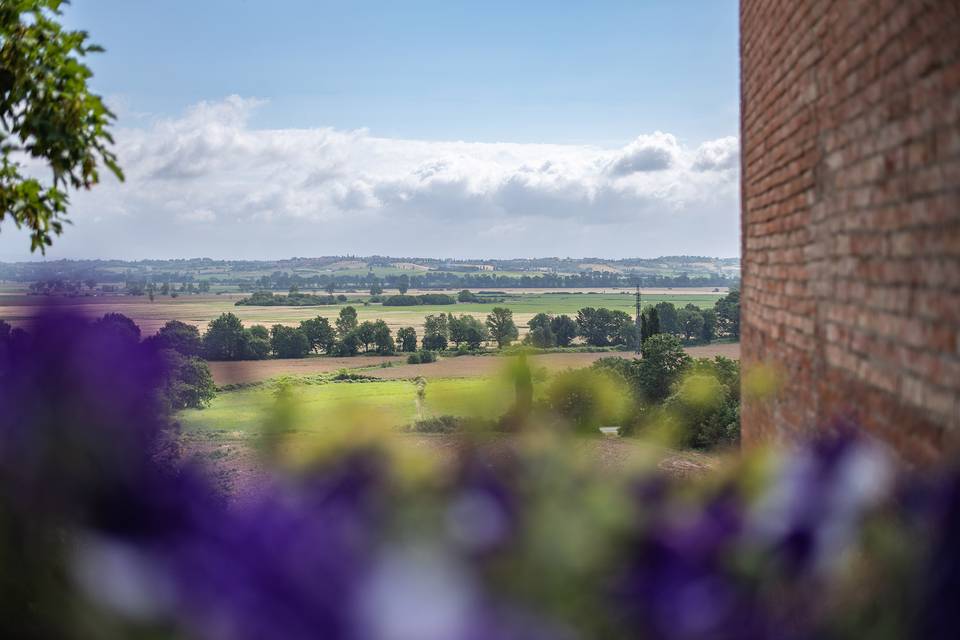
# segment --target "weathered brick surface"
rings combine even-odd
[[[952,447],[960,431],[960,2],[955,0],[741,0],[742,274],[742,359],[747,370],[762,361],[779,370],[784,385],[774,399],[745,399],[742,413],[744,445],[790,439],[809,432],[839,413],[853,416],[915,463],[938,458]]]

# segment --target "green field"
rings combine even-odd
[[[406,379],[365,383],[335,382],[323,384],[294,384],[289,387],[292,401],[289,427],[299,432],[321,432],[332,425],[343,424],[345,416],[371,415],[392,425],[408,424],[417,418],[415,385]],[[276,385],[263,385],[242,390],[219,393],[208,408],[200,410],[190,409],[180,412],[177,417],[186,436],[253,436],[276,413]],[[503,414],[513,396],[508,388],[488,379],[474,378],[470,379],[434,379],[427,382],[424,416],[455,415],[493,418]]]

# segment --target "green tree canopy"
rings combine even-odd
[[[356,329],[358,325],[358,319],[357,310],[352,306],[346,306],[341,309],[336,323],[336,329],[338,334],[341,338]]]
[[[171,349],[185,356],[199,356],[202,349],[202,344],[199,330],[194,326],[178,320],[170,320],[151,339],[162,349]]]
[[[88,189],[99,182],[101,164],[122,180],[123,174],[111,149],[113,140],[107,128],[116,118],[87,84],[93,73],[81,60],[88,54],[103,51],[100,47],[88,43],[86,32],[65,30],[59,23],[61,0],[15,0],[0,5],[0,186],[0,222],[9,215],[17,228],[29,230],[31,251],[44,251],[62,231],[67,212],[69,189]],[[26,173],[27,161],[43,163],[51,176],[48,183]]]
[[[271,339],[271,348],[275,356],[279,358],[304,358],[310,350],[310,343],[306,335],[297,328],[276,324],[270,329]]]
[[[203,351],[206,358],[210,360],[238,360],[244,358],[245,336],[243,325],[239,318],[231,313],[225,313],[209,323],[203,338]]]
[[[308,339],[311,349],[316,352],[332,353],[335,345],[336,333],[327,318],[319,316],[318,317],[300,322],[300,329]]]
[[[404,352],[415,352],[417,349],[417,337],[416,330],[412,327],[405,327],[398,330],[397,335],[397,339],[399,343],[400,350]]]
[[[390,329],[384,320],[380,319],[373,323],[374,331],[374,343],[377,353],[383,355],[388,355],[394,353],[396,346]]]
[[[424,320],[424,335],[422,341],[423,348],[427,350],[441,351],[446,349],[449,336],[448,316],[441,314],[437,315],[427,315]]]
[[[497,342],[498,348],[502,348],[508,345],[519,336],[519,332],[513,320],[513,315],[510,309],[503,307],[494,307],[491,312],[487,317],[486,324],[490,332],[491,339]]]
[[[576,323],[573,319],[566,315],[558,315],[551,320],[550,327],[555,339],[557,346],[566,347],[570,345],[577,334],[577,328]]]

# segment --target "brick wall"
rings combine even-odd
[[[744,446],[805,434],[838,413],[849,413],[915,463],[938,458],[954,444],[960,428],[960,0],[741,0],[742,271],[742,359],[747,371],[764,361],[779,371],[783,385],[774,399],[745,399],[742,414]]]

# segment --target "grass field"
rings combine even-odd
[[[387,425],[402,425],[413,421],[417,417],[415,385],[407,380],[390,380],[378,382],[351,383],[299,384],[290,386],[292,397],[289,427],[299,432],[320,432],[343,422],[348,415],[371,414]],[[256,435],[260,427],[269,420],[276,403],[276,387],[262,386],[218,394],[209,408],[201,410],[186,410],[177,415],[186,436],[198,435],[231,437]],[[509,389],[488,378],[434,379],[427,382],[425,416],[450,414],[492,418],[499,416],[507,409],[512,396]]]
[[[235,294],[183,296],[174,299],[159,297],[152,303],[146,297],[108,296],[85,298],[44,298],[14,294],[0,295],[0,318],[15,325],[23,324],[44,305],[52,303],[60,307],[91,316],[100,316],[108,312],[119,312],[131,317],[141,328],[144,336],[155,333],[167,320],[177,319],[204,328],[208,322],[224,312],[233,312],[247,324],[295,324],[318,315],[330,318],[336,317],[343,305],[311,307],[268,307],[234,306],[235,302],[244,295]],[[344,304],[353,304],[358,310],[360,320],[384,319],[393,331],[405,326],[422,327],[424,315],[440,313],[468,314],[484,319],[494,306],[506,306],[514,312],[514,319],[523,335],[526,323],[538,312],[574,315],[582,307],[604,307],[632,312],[635,298],[628,292],[562,293],[546,293],[543,289],[529,290],[509,290],[503,303],[440,305],[409,307],[384,307],[378,304],[365,305],[355,300]],[[697,291],[659,291],[643,295],[644,305],[667,301],[679,306],[694,304],[700,307],[710,307],[725,292]]]

